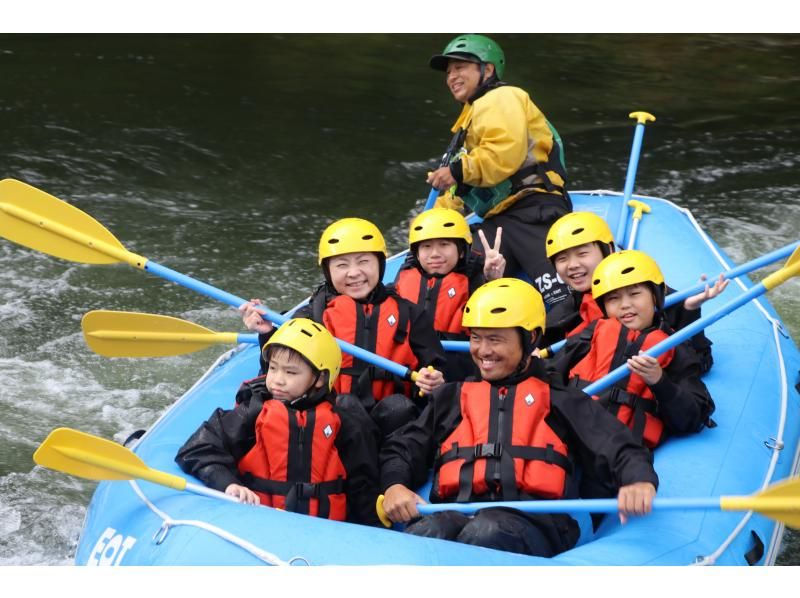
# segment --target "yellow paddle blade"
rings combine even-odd
[[[36,451],[33,458],[38,465],[72,475],[93,480],[120,480],[141,479],[180,490],[186,489],[186,480],[177,476],[151,469],[136,455],[128,449],[112,441],[68,428],[59,428],[52,431]]]
[[[768,291],[783,283],[790,278],[800,274],[800,246],[798,246],[791,255],[783,267],[763,279],[762,283]]]
[[[140,268],[146,264],[146,259],[129,252],[104,226],[79,209],[43,191],[14,179],[0,180],[0,235],[11,241],[44,253],[70,261],[92,264],[109,264],[125,262]]]
[[[201,350],[213,344],[236,344],[238,336],[236,333],[218,333],[188,321],[168,316],[142,313],[97,310],[89,312],[82,318],[81,325],[86,343],[94,352],[107,357],[159,357],[185,354]]]
[[[771,519],[779,521],[792,528],[800,529],[800,478],[790,478],[772,485],[762,492],[748,496],[721,496],[720,501],[721,510],[732,511],[755,511]]]

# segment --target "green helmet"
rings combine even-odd
[[[446,71],[449,59],[454,59],[480,63],[490,63],[494,65],[497,78],[502,79],[505,68],[505,59],[504,52],[497,43],[488,37],[476,34],[461,35],[450,41],[441,54],[433,56],[429,63],[434,70]]]

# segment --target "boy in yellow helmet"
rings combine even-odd
[[[459,35],[449,43],[442,53],[431,58],[430,67],[446,72],[446,83],[455,100],[464,106],[452,129],[455,135],[453,147],[464,147],[448,164],[430,173],[427,180],[434,188],[445,192],[437,201],[438,206],[470,209],[484,220],[476,226],[493,245],[499,228],[504,229],[500,251],[507,261],[507,273],[514,275],[523,270],[542,294],[548,308],[566,298],[567,290],[544,255],[544,238],[550,223],[573,209],[565,185],[566,178],[559,136],[525,91],[502,81],[506,63],[503,51],[495,41],[484,35]],[[482,245],[473,244],[475,253],[483,253]]]
[[[176,461],[182,469],[210,486],[249,504],[260,504],[329,519],[375,525],[374,504],[377,494],[377,461],[378,439],[372,423],[360,404],[354,401],[338,400],[333,390],[341,366],[341,354],[335,338],[322,326],[308,319],[291,319],[281,326],[264,346],[264,356],[268,366],[264,384],[256,387],[245,383],[237,395],[237,404],[233,410],[216,409],[178,451]],[[306,439],[306,450],[302,445],[302,436]]]
[[[308,305],[297,309],[296,316],[309,318],[322,324],[336,337],[419,372],[414,388],[411,382],[347,354],[343,356],[342,372],[336,383],[336,392],[356,394],[361,400],[385,435],[414,417],[425,400],[423,396],[445,381],[441,370],[447,359],[432,325],[432,319],[423,309],[404,299],[382,283],[387,255],[385,241],[379,229],[371,222],[358,218],[344,218],[333,223],[322,233],[319,245],[319,262],[326,280],[313,294]],[[242,308],[243,319],[247,328],[259,332],[262,347],[272,332],[273,326],[261,316],[255,308],[259,301],[255,300]],[[266,366],[262,360],[262,373]]]
[[[431,461],[435,465],[431,496],[433,502],[507,501],[574,497],[577,464],[617,488],[621,519],[650,512],[658,481],[647,450],[637,443],[627,428],[579,390],[551,387],[539,359],[530,355],[545,326],[545,312],[541,295],[529,284],[517,279],[502,278],[482,285],[467,301],[462,324],[470,329],[470,352],[480,372],[479,380],[440,386],[418,418],[396,432],[382,447],[380,458],[384,511],[393,522],[411,522],[406,532],[537,556],[550,557],[574,546],[580,533],[576,522],[565,514],[530,514],[510,508],[484,508],[470,518],[453,510],[418,518],[417,504],[425,501],[412,490],[425,483]]]
[[[592,275],[592,293],[604,317],[590,323],[580,334],[569,337],[563,349],[548,361],[550,367],[563,382],[583,387],[599,379],[626,362],[632,372],[629,376],[595,398],[633,431],[635,437],[652,450],[667,437],[695,433],[714,424],[710,418],[715,404],[701,378],[700,358],[687,342],[654,358],[642,353],[670,335],[672,330],[665,318],[663,309],[665,292],[664,278],[656,262],[642,251],[629,250],[609,255],[598,264]]]
[[[505,269],[505,261],[499,250],[502,230],[498,230],[495,246],[489,246],[481,230],[479,233],[485,254],[480,256],[470,251],[472,236],[466,220],[458,211],[446,208],[432,208],[416,216],[409,227],[409,255],[401,267],[394,285],[399,295],[421,306],[432,316],[434,327],[440,338],[450,340],[467,340],[466,332],[461,323],[465,304],[472,292],[486,281],[502,277]],[[461,380],[475,372],[471,361],[465,353],[449,353],[446,376],[449,381]]]

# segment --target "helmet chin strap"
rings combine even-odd
[[[309,388],[299,397],[289,402],[290,406],[298,406],[304,402],[309,402],[312,406],[321,401],[320,400],[326,394],[324,385],[316,389],[316,385],[322,375],[322,371],[317,371],[317,373]]]
[[[518,328],[522,345],[523,355],[514,373],[515,374],[523,373],[527,368],[530,363],[531,355],[533,351],[537,346],[540,337],[533,338],[534,333],[529,332],[521,328]]]

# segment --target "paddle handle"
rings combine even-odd
[[[645,354],[652,357],[656,357],[675,347],[733,311],[766,292],[768,288],[764,283],[760,283],[748,291],[731,301],[715,312],[704,317],[677,331],[673,334],[647,350]],[[607,375],[583,389],[586,394],[591,395],[602,392],[620,380],[628,376],[630,372],[626,363],[615,369]]]
[[[640,223],[644,213],[650,213],[651,209],[647,204],[639,200],[629,200],[627,203],[628,207],[635,209],[632,216],[633,223],[629,239],[626,245],[627,249],[634,249]]]
[[[417,509],[421,515],[427,515],[442,511],[454,511],[466,514],[472,514],[479,510],[489,508],[510,508],[529,513],[615,513],[619,510],[616,497],[607,499],[581,499],[487,502],[418,504]],[[655,497],[652,503],[653,510],[703,510],[711,508],[720,508],[721,497],[671,498],[663,498]]]
[[[238,309],[246,300],[152,261],[148,261],[143,268],[150,273],[220,301]],[[336,340],[341,349],[351,355],[369,363],[382,368],[400,377],[412,379],[414,373],[409,368],[363,349],[352,344],[337,338]],[[288,321],[289,317],[271,310],[263,306],[258,306],[258,309],[266,319],[278,326]]]

